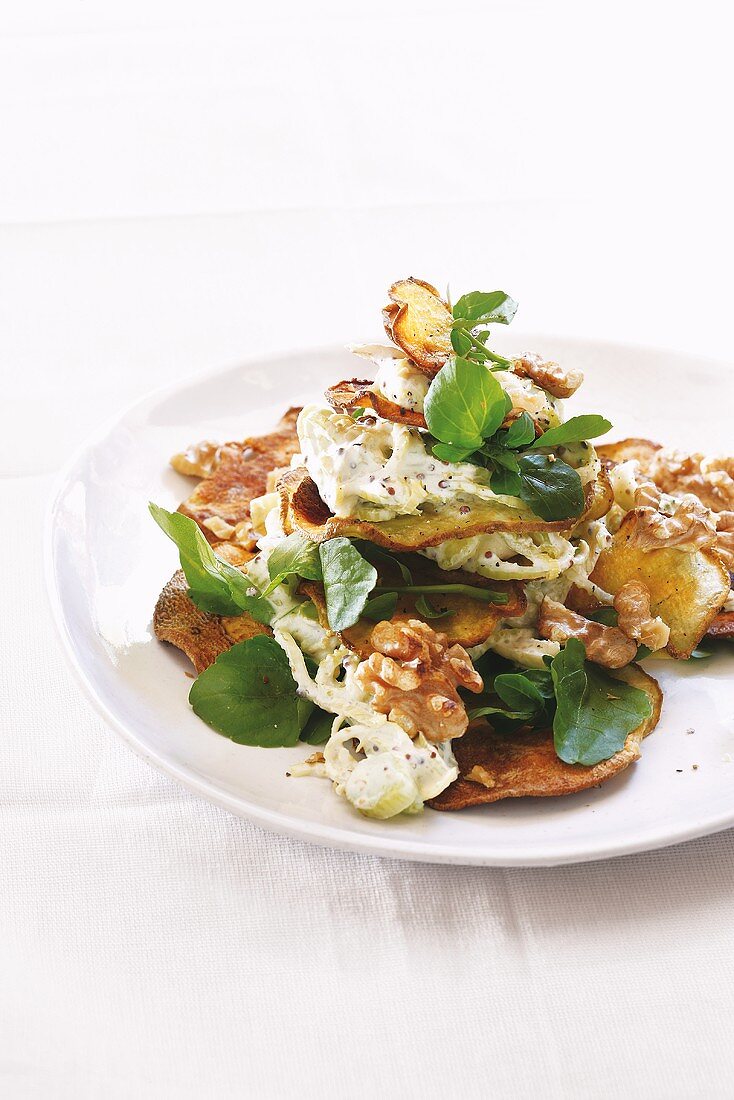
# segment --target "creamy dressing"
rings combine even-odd
[[[573,584],[587,592],[601,604],[610,606],[613,597],[589,580],[599,555],[612,539],[602,519],[585,523],[580,537],[571,544],[572,562],[553,577],[529,581],[524,588],[528,606],[522,616],[504,620],[498,625],[490,638],[470,651],[472,658],[476,659],[491,649],[506,658],[528,667],[543,667],[543,657],[556,655],[559,651],[559,644],[537,638],[537,619],[540,605],[545,595],[563,604]]]
[[[373,385],[373,389],[402,407],[422,412],[431,379],[400,352],[393,348],[376,345],[363,345],[350,348],[354,353],[373,362],[378,367]],[[562,402],[554,398],[532,381],[508,371],[493,371],[494,376],[511,399],[514,407],[526,412],[536,420],[543,429],[557,425],[561,421]]]
[[[563,403],[559,400],[552,397],[544,390],[529,379],[520,377],[509,370],[492,372],[494,377],[512,400],[514,408],[527,412],[539,425],[544,431],[561,423]]]
[[[493,500],[516,510],[519,516],[532,516],[528,506],[515,497],[495,494],[490,487],[490,470],[467,463],[445,463],[434,457],[426,445],[426,434],[420,430],[370,416],[363,416],[357,420],[328,406],[314,404],[305,407],[297,419],[301,453],[292,459],[293,467],[305,465],[322,498],[336,516],[386,521],[397,516],[417,515],[427,506],[471,504],[475,500]],[[577,469],[583,485],[596,478],[601,465],[592,446],[586,444],[563,449],[562,459]]]
[[[365,815],[384,819],[403,813],[420,813],[426,800],[436,796],[458,777],[458,770],[449,742],[430,744],[421,733],[413,741],[400,726],[386,720],[378,726],[351,725],[335,732],[324,749],[324,771],[333,782],[336,793],[343,796]]]
[[[276,627],[273,635],[286,654],[300,695],[336,716],[331,736],[323,750],[324,762],[297,765],[291,769],[293,775],[316,775],[331,778],[336,791],[367,816],[386,818],[405,812],[420,812],[425,800],[434,797],[455,779],[458,773],[449,742],[430,744],[421,733],[413,740],[398,726],[373,709],[353,678],[358,658],[333,635],[332,651],[321,658],[315,678],[309,674],[294,630]]]
[[[426,505],[458,504],[477,499],[492,499],[515,508],[523,515],[528,514],[527,507],[515,498],[494,494],[489,486],[490,471],[467,463],[444,463],[435,458],[427,449],[424,436],[420,430],[369,416],[355,420],[350,416],[321,405],[308,405],[299,414],[298,431],[302,454],[294,457],[293,466],[305,465],[318,488],[321,496],[335,515],[377,520],[417,514]]]
[[[572,565],[575,551],[573,544],[561,535],[543,532],[526,535],[504,533],[482,534],[464,539],[452,539],[418,552],[435,561],[444,570],[460,569],[498,580],[527,580],[557,577]]]
[[[425,398],[429,388],[431,379],[424,373],[420,371],[407,359],[390,359],[380,361],[373,385],[374,390],[401,407],[419,412],[423,411]]]
[[[318,663],[328,657],[340,643],[338,636],[320,624],[315,606],[310,599],[296,595],[298,577],[289,578],[268,594],[267,599],[274,610],[273,627],[289,632],[300,648]],[[270,581],[267,565],[268,551],[260,554],[244,566],[244,571],[258,591],[263,591]]]

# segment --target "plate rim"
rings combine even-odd
[[[175,381],[152,389],[107,419],[76,447],[55,476],[46,507],[43,526],[43,566],[45,585],[55,627],[66,662],[93,708],[141,760],[176,781],[192,793],[238,817],[249,820],[270,832],[329,848],[388,858],[447,865],[514,867],[554,867],[612,859],[668,847],[713,834],[734,826],[734,800],[729,814],[636,838],[594,845],[593,849],[578,844],[575,852],[554,853],[552,848],[516,853],[467,851],[459,846],[443,845],[437,851],[430,842],[355,834],[347,827],[293,818],[283,811],[271,810],[243,795],[229,795],[197,772],[174,763],[142,741],[134,729],[116,715],[101,696],[88,673],[76,647],[65,611],[55,552],[58,513],[66,489],[83,458],[125,420],[138,411],[193,384],[202,384],[235,370],[307,355],[330,354],[345,350],[342,344],[325,344],[250,354],[227,363],[195,371]],[[659,346],[550,333],[517,333],[528,340],[561,340],[565,343],[632,352],[666,354],[684,359],[695,358],[700,365],[728,368],[727,360]]]

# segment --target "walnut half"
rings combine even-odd
[[[366,661],[361,662],[355,671],[355,680],[368,694],[375,710],[386,715],[412,737],[422,733],[428,741],[434,743],[463,736],[468,726],[468,718],[464,704],[457,692],[459,686],[476,693],[482,691],[483,683],[465,649],[456,644],[449,647],[447,635],[435,631],[423,621],[413,620],[379,623],[372,631],[371,642],[375,650]]]
[[[585,645],[587,659],[608,668],[620,668],[630,663],[635,658],[637,651],[637,643],[616,627],[611,627],[589,620],[546,596],[540,606],[538,629],[540,637],[563,645],[571,638],[576,638]]]
[[[711,547],[716,543],[716,528],[714,515],[694,497],[689,495],[675,502],[674,509],[668,514],[659,511],[653,506],[636,507],[629,515],[635,518],[628,537],[631,545],[645,551],[674,548],[690,553]],[[635,495],[635,504],[642,490],[638,490]]]
[[[644,583],[632,580],[624,584],[620,589],[614,599],[614,607],[618,614],[618,627],[624,634],[648,647],[652,651],[663,649],[669,643],[670,629],[659,616],[652,617],[650,591]]]
[[[527,354],[513,361],[512,369],[515,374],[529,379],[554,397],[559,398],[568,398],[574,394],[583,381],[583,373],[579,370],[565,369],[555,362],[546,360],[536,354]]]
[[[653,454],[643,466],[644,471],[662,491],[674,495],[693,494],[706,506],[717,512],[734,509],[734,457],[720,457],[706,458],[700,453],[687,453],[666,448],[662,448]]]
[[[170,463],[177,472],[186,476],[205,478],[213,474],[219,462],[221,445],[208,440],[204,440],[190,446],[183,452],[171,456]]]
[[[725,566],[731,574],[734,574],[734,511],[722,511],[716,515],[717,529],[717,541],[716,548]]]

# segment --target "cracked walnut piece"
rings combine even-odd
[[[583,372],[572,369],[564,369],[557,363],[545,360],[537,354],[527,354],[513,361],[512,368],[514,374],[528,378],[554,397],[559,398],[568,398],[574,394],[583,381]]]
[[[666,448],[661,448],[653,453],[642,465],[643,471],[663,492],[674,495],[692,493],[706,506],[717,512],[734,510],[734,457],[718,457],[706,458],[700,453],[687,453]]]
[[[637,643],[616,627],[611,627],[589,620],[546,596],[541,603],[538,621],[539,637],[564,645],[571,638],[576,638],[585,645],[587,659],[607,668],[620,668],[630,663],[635,658],[637,651]]]
[[[186,476],[205,478],[211,476],[218,465],[221,449],[220,444],[208,440],[204,440],[188,447],[185,452],[177,453],[171,457],[170,463],[177,472]]]
[[[422,733],[429,742],[435,743],[460,737],[467,730],[468,718],[464,704],[456,691],[459,686],[476,693],[483,691],[483,683],[465,649],[456,643],[449,648],[447,636],[434,630],[423,621],[411,619],[407,621],[381,622],[372,630],[371,641],[376,651],[358,666],[354,674],[356,682],[369,694],[375,710],[386,715],[412,738]]]
[[[670,629],[659,616],[651,616],[651,599],[649,590],[643,582],[633,580],[626,583],[621,587],[614,599],[614,607],[618,614],[618,627],[624,634],[647,647],[653,652],[665,648],[669,641]]]
[[[687,496],[675,503],[674,511],[667,515],[650,506],[636,507],[630,515],[635,516],[635,522],[628,536],[632,545],[639,547],[643,552],[664,548],[674,548],[690,553],[714,546],[717,537],[715,519],[710,511],[692,496]],[[636,506],[641,490],[637,489],[635,496]]]
[[[716,515],[717,527],[717,539],[716,548],[725,566],[730,573],[734,573],[734,511],[722,511]]]

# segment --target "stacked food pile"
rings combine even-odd
[[[290,773],[323,775],[361,812],[380,819],[424,808],[452,809],[524,795],[561,795],[600,784],[640,757],[640,742],[658,722],[662,700],[658,684],[638,663],[652,654],[688,659],[706,633],[726,637],[734,630],[729,571],[734,565],[734,461],[671,453],[643,439],[595,448],[592,442],[612,427],[600,414],[564,417],[563,402],[576,392],[583,375],[532,355],[509,360],[489,348],[490,325],[510,323],[517,305],[502,291],[465,294],[451,307],[430,284],[410,278],[392,285],[383,317],[392,345],[351,349],[372,365],[373,378],[341,381],[326,391],[324,401],[289,411],[273,433],[239,443],[200,443],[171,460],[179,472],[203,479],[175,514],[152,505],[153,516],[180,548],[181,569],[163,590],[154,613],[154,633],[187,653],[199,674],[190,691],[191,707],[215,730],[243,744],[264,746],[323,745]]]

